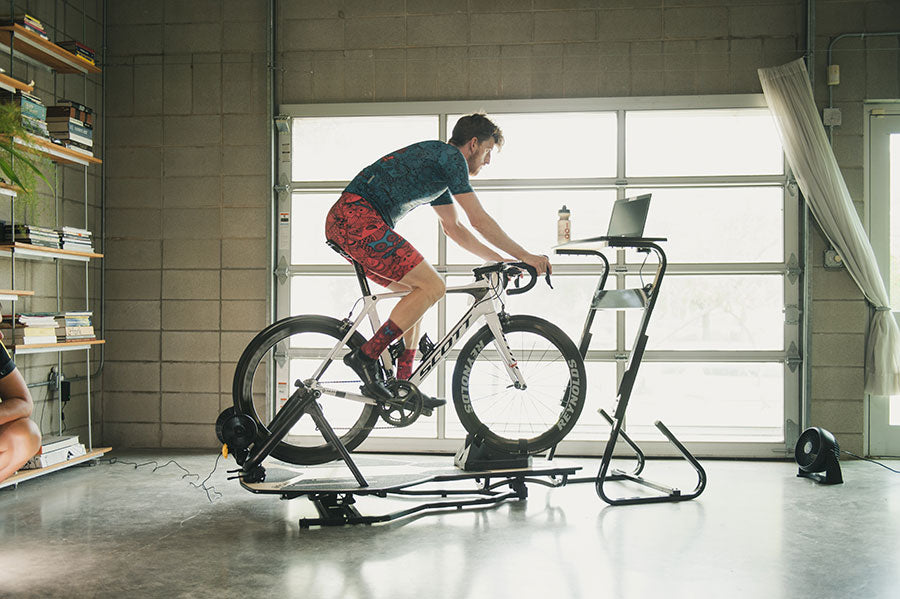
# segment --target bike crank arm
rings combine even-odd
[[[378,402],[374,399],[360,394],[338,390],[323,386],[321,386],[318,382],[312,381],[309,385],[309,389],[314,392],[318,392],[320,395],[333,397],[355,401],[372,405],[378,405]]]

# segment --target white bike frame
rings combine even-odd
[[[526,388],[525,380],[503,332],[497,307],[498,297],[484,297],[500,287],[499,272],[486,273],[484,278],[465,285],[447,288],[446,293],[467,293],[473,297],[473,303],[456,324],[422,360],[409,378],[409,382],[418,387],[421,383],[448,354],[467,331],[483,317],[493,334],[495,346],[513,385],[521,389]],[[333,347],[310,379],[305,382],[313,389],[330,396],[371,404],[378,403],[374,399],[358,394],[328,388],[319,384],[318,380],[332,360],[339,359],[338,354],[361,324],[367,317],[374,332],[382,326],[377,311],[378,302],[388,299],[401,298],[407,295],[408,291],[362,296],[363,308],[343,338]],[[386,372],[393,373],[393,361],[387,348],[380,357]]]

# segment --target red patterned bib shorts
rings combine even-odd
[[[369,202],[360,196],[345,191],[327,214],[325,227],[326,239],[336,244],[348,255],[361,264],[368,278],[379,285],[387,287],[394,281],[399,281],[423,260],[423,256],[404,238],[389,226]]]

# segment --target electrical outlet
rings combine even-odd
[[[824,125],[829,126],[840,126],[842,121],[841,110],[837,108],[825,108],[823,111],[823,121]]]
[[[844,264],[842,258],[835,249],[830,249],[825,251],[824,256],[824,267],[827,269],[840,269],[844,267]]]

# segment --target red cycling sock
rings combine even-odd
[[[362,352],[371,359],[376,359],[388,346],[391,342],[400,337],[403,331],[389,318],[361,348]]]
[[[417,349],[406,349],[400,356],[397,363],[397,379],[402,380],[408,380],[411,374]]]

